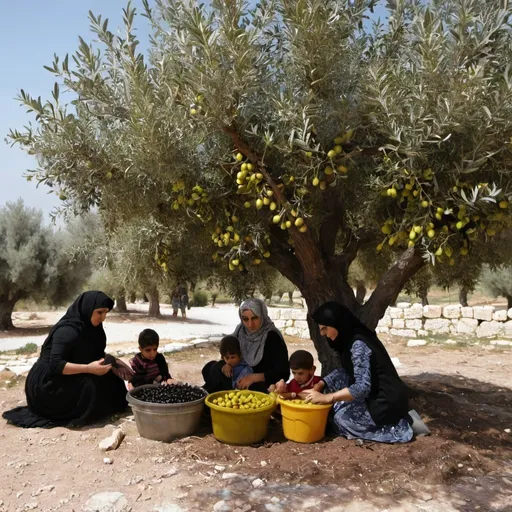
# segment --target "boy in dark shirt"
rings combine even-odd
[[[316,370],[313,357],[309,352],[302,350],[298,350],[291,355],[289,361],[293,379],[287,383],[282,380],[276,383],[274,389],[269,390],[276,392],[285,399],[305,398],[305,395],[300,396],[304,390],[315,388],[315,385],[322,381],[321,377],[314,375]]]
[[[168,366],[164,356],[158,352],[159,342],[159,335],[153,329],[145,329],[139,335],[138,342],[140,351],[134,358],[129,361],[134,374],[128,385],[129,389],[145,384],[155,384],[159,383],[163,385],[177,383],[172,378],[169,372]]]

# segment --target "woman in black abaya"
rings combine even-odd
[[[65,425],[72,427],[80,426],[123,410],[127,407],[126,397],[126,388],[123,380],[129,377],[130,370],[124,363],[109,356],[110,360],[105,362],[106,336],[102,324],[107,314],[114,306],[114,301],[101,291],[89,291],[80,295],[69,308],[66,313],[51,330],[41,349],[40,357],[28,374],[25,387],[27,406],[13,409],[4,413],[3,417],[10,423],[24,428],[39,427],[48,428]]]

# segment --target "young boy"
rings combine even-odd
[[[275,391],[285,399],[292,399],[297,398],[304,399],[305,395],[301,393],[308,389],[317,389],[317,384],[323,382],[321,378],[314,375],[316,370],[313,357],[310,353],[304,350],[298,350],[291,355],[289,361],[293,379],[287,384],[282,380],[277,383],[272,391]]]
[[[232,367],[232,383],[233,389],[237,389],[237,384],[239,380],[249,374],[253,373],[252,368],[242,359],[239,341],[235,336],[226,336],[221,340],[220,347],[220,353],[225,363]]]
[[[159,383],[164,384],[172,384],[176,382],[170,375],[167,363],[164,356],[158,352],[159,342],[159,336],[156,331],[149,329],[145,329],[139,335],[138,342],[140,351],[134,358],[129,361],[134,374],[128,385],[129,389],[145,384]]]

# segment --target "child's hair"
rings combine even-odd
[[[158,348],[159,342],[159,336],[157,332],[152,329],[145,329],[139,333],[138,342],[140,348],[145,348],[149,346],[157,346]]]
[[[220,353],[222,357],[223,357],[229,354],[232,355],[241,355],[239,340],[234,336],[229,335],[222,338],[220,345]]]
[[[312,355],[308,351],[302,350],[298,350],[293,353],[290,357],[289,361],[291,370],[295,370],[302,369],[309,370],[313,368],[314,364],[314,360]]]

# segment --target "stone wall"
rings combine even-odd
[[[394,307],[388,308],[384,316],[380,321],[376,332],[411,338],[439,335],[462,335],[483,338],[492,338],[497,337],[512,338],[512,309],[498,309],[492,306],[463,307],[459,305],[451,305],[441,306],[435,305],[423,306],[419,304],[399,303]],[[308,312],[304,309],[282,308],[269,308],[269,314],[276,326],[285,334],[309,339],[309,331],[306,319]]]

